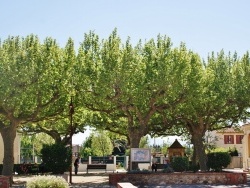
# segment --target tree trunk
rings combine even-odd
[[[197,151],[195,146],[194,143],[193,139],[191,137],[191,142],[193,145],[193,151],[192,160],[192,164],[193,166],[197,165],[197,160],[198,162],[197,158],[198,159],[197,155]]]
[[[3,166],[2,175],[11,177],[11,181],[12,179],[13,170],[14,164],[14,142],[16,135],[16,127],[15,123],[11,123],[10,125],[5,127],[1,129],[1,134],[3,139],[4,147],[4,151]]]
[[[200,167],[201,172],[202,171],[206,171],[207,169],[207,157],[205,152],[205,148],[203,142],[203,136],[205,136],[201,133],[202,134],[197,134],[197,131],[195,135],[194,133],[192,136],[193,143],[196,151],[196,155],[197,155]]]
[[[130,145],[130,149],[133,148],[139,148],[139,144],[141,139],[144,135],[142,130],[141,129],[137,127],[132,127],[134,128],[130,128],[129,131]],[[138,166],[138,162],[132,162],[128,165],[132,164],[132,168],[129,168],[129,171],[130,169],[135,170],[139,168]],[[130,159],[131,161],[131,157],[130,155]]]

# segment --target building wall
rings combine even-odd
[[[243,168],[248,171],[249,171],[250,167],[250,124],[246,124],[242,127],[244,128],[244,133],[243,144],[244,148],[243,159]]]
[[[20,163],[20,143],[21,135],[17,134],[15,139],[14,142],[14,163],[16,164]],[[3,164],[4,151],[4,147],[3,140],[1,134],[0,135],[0,164]]]
[[[231,128],[227,129],[218,131],[213,131],[206,133],[207,138],[207,142],[214,142],[217,148],[218,147],[219,147],[227,149],[232,149],[236,148],[240,156],[242,156],[244,151],[243,143],[243,139],[241,143],[236,143],[236,134],[237,136],[241,135],[242,137],[244,136],[244,132],[242,127],[240,130],[235,130]],[[233,143],[225,143],[225,135],[228,136],[230,136],[229,135],[233,137],[232,139]]]

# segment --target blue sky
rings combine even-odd
[[[6,39],[9,35],[14,36],[26,36],[32,33],[38,35],[41,40],[48,36],[57,39],[58,43],[63,47],[70,36],[75,41],[76,47],[83,39],[84,33],[88,33],[91,29],[102,38],[107,38],[116,27],[119,35],[125,42],[128,36],[131,37],[131,41],[136,44],[140,38],[144,41],[152,38],[156,38],[158,34],[169,36],[172,40],[174,46],[179,46],[180,42],[185,42],[188,48],[198,53],[204,58],[213,51],[218,52],[223,49],[227,53],[228,51],[237,52],[240,57],[249,49],[250,33],[250,0],[211,0],[207,1],[195,0],[110,0],[45,0],[0,0],[1,4],[0,9],[0,25],[1,23],[0,36],[1,40]]]
[[[10,36],[26,36],[30,34],[35,34],[43,41],[47,36],[56,39],[60,46],[64,47],[70,36],[74,41],[77,48],[83,40],[84,34],[93,31],[102,38],[107,38],[116,27],[118,31],[118,34],[124,42],[129,36],[134,45],[140,40],[145,41],[152,38],[156,38],[158,34],[169,36],[172,40],[174,46],[179,46],[180,42],[186,43],[187,48],[196,52],[204,58],[213,51],[218,52],[223,49],[226,53],[236,51],[240,57],[249,50],[250,40],[250,0],[209,0],[205,1],[197,0],[98,0],[10,0],[0,0],[0,39],[3,40]]]

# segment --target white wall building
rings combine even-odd
[[[247,125],[246,123],[243,127],[244,132],[243,145],[243,151],[244,149],[243,156],[243,167],[244,169],[249,171],[250,169],[250,124],[248,123]]]
[[[206,142],[215,144],[216,147],[228,149],[229,151],[229,149],[233,150],[235,148],[237,149],[239,156],[242,156],[244,151],[243,141],[244,133],[243,127],[238,128],[240,129],[226,128],[228,129],[217,130],[209,132],[206,133]]]

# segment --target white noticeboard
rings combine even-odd
[[[132,170],[132,162],[150,162],[151,160],[151,151],[150,149],[140,148],[131,148],[130,161],[130,170]]]

